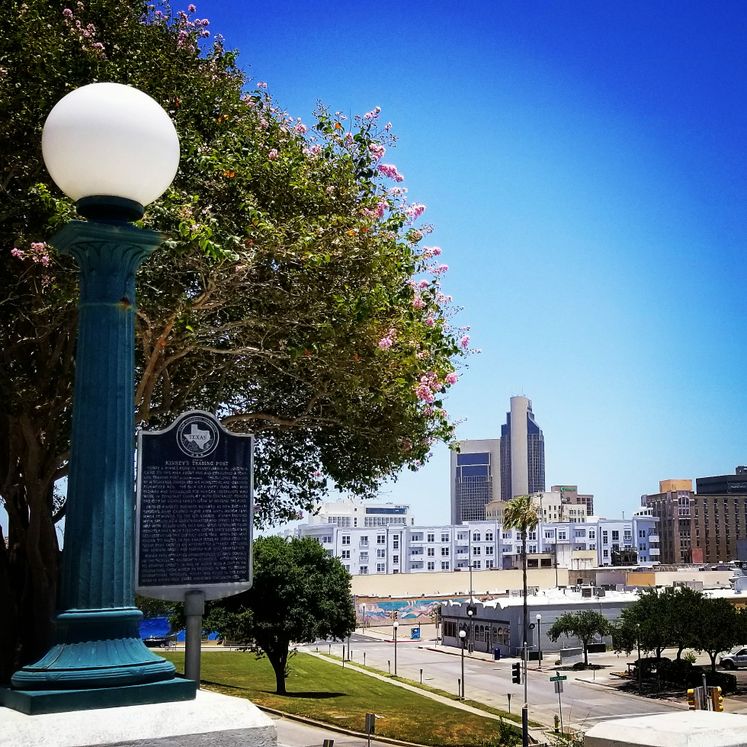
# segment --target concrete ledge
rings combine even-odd
[[[747,747],[747,716],[735,714],[696,710],[682,713],[674,713],[612,720],[599,723],[586,732],[583,747]]]
[[[0,709],[0,747],[90,747],[97,745],[124,747],[207,747],[276,747],[277,740],[275,727],[271,719],[246,699],[231,697],[207,691],[198,691],[196,699],[187,701],[78,711],[67,713],[42,714],[31,716],[6,708]]]

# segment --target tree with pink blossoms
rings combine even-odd
[[[450,324],[436,252],[419,247],[430,227],[418,224],[426,206],[408,201],[402,175],[390,159],[395,139],[377,107],[351,121],[321,107],[307,125],[281,108],[266,82],[248,80],[231,52],[194,5],[184,10],[123,0],[10,0],[0,41],[0,326],[2,413],[0,420],[0,499],[10,518],[8,544],[0,529],[0,681],[46,647],[60,561],[55,524],[65,513],[64,497],[54,492],[68,461],[78,282],[74,261],[56,252],[51,237],[74,213],[72,204],[51,182],[41,162],[40,133],[51,107],[70,90],[95,80],[121,81],[143,89],[165,108],[179,132],[182,154],[179,172],[169,192],[148,209],[142,225],[162,231],[166,241],[139,270],[138,282],[136,407],[138,420],[146,427],[164,427],[187,408],[215,411],[230,430],[255,432],[257,521],[268,526],[312,507],[333,487],[361,495],[372,494],[381,481],[426,459],[432,443],[453,436],[442,403],[463,350]]]

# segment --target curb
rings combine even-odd
[[[262,706],[257,706],[261,711],[317,727],[326,730],[344,734],[365,739],[369,738],[367,734],[324,722],[322,722],[306,717],[288,713],[273,708]],[[398,745],[405,747],[428,747],[430,746],[395,739],[379,735],[373,734],[371,736],[372,741],[384,742],[389,744]]]

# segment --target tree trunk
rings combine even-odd
[[[588,647],[586,642],[583,642],[583,646],[584,660],[585,667],[589,667],[588,656]]]
[[[286,677],[286,669],[288,653],[288,642],[284,647],[282,643],[278,649],[273,648],[269,650],[265,648],[266,653],[275,673],[276,683],[276,694],[283,695],[287,694],[285,681]]]

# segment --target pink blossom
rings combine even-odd
[[[433,403],[435,399],[434,395],[431,389],[425,384],[421,383],[416,387],[415,391],[416,397],[420,400],[425,402],[429,404]]]
[[[376,161],[380,160],[384,155],[386,151],[385,147],[382,145],[377,143],[373,143],[368,146],[369,151]]]
[[[421,309],[425,307],[425,303],[420,295],[415,295],[412,304],[415,309]]]
[[[416,229],[411,229],[408,235],[409,239],[414,243],[416,243],[422,240],[423,236],[422,232]]]
[[[424,289],[428,288],[429,284],[430,284],[428,280],[422,280],[418,281],[418,288],[420,289]]]
[[[404,180],[404,176],[398,171],[396,166],[392,164],[379,164],[378,167],[379,172],[385,176],[394,180],[400,182]]]
[[[25,252],[20,249],[16,247],[14,247],[11,251],[11,255],[14,257],[18,259],[24,259],[25,257]]]
[[[431,247],[423,247],[422,254],[421,256],[425,259],[430,259],[434,257],[440,256],[442,252],[441,248],[437,246]]]
[[[303,154],[308,157],[314,157],[319,155],[322,151],[322,145],[316,144],[309,147],[303,148]]]
[[[268,153],[268,159],[272,161],[277,160],[279,154],[277,149],[273,148]]]
[[[330,186],[327,186],[325,192],[329,195],[333,195],[335,192],[335,186],[333,185],[328,185]]]
[[[65,8],[62,13],[63,17],[67,19],[72,19],[73,17],[73,11],[69,8]]]
[[[425,204],[416,203],[407,208],[406,212],[410,220],[416,220],[425,212],[426,208]]]
[[[354,140],[354,138],[351,132],[347,132],[344,138],[344,140],[345,144],[349,146],[353,144]]]
[[[447,264],[442,264],[440,265],[439,265],[433,269],[433,273],[436,275],[441,275],[448,271],[449,268]]]
[[[295,132],[299,134],[304,134],[308,131],[308,127],[304,124],[302,122],[298,122],[294,127]]]
[[[196,11],[196,6],[193,4],[189,4],[187,9],[189,13],[195,13]]]
[[[447,384],[451,385],[455,384],[458,380],[458,375],[454,372],[452,372],[446,375],[445,379]]]
[[[393,346],[393,340],[388,336],[384,336],[378,343],[379,348],[383,350],[387,350]]]
[[[377,118],[381,112],[381,108],[377,105],[374,109],[368,112],[364,115],[364,119],[371,120]]]
[[[425,322],[428,327],[433,327],[435,324],[435,320],[432,316],[428,316],[430,317],[426,318]]]
[[[469,345],[470,341],[470,336],[468,335],[464,335],[460,340],[460,345],[463,349],[467,349]]]
[[[267,89],[268,85],[266,82],[262,81],[258,81],[256,85],[257,89]]]

